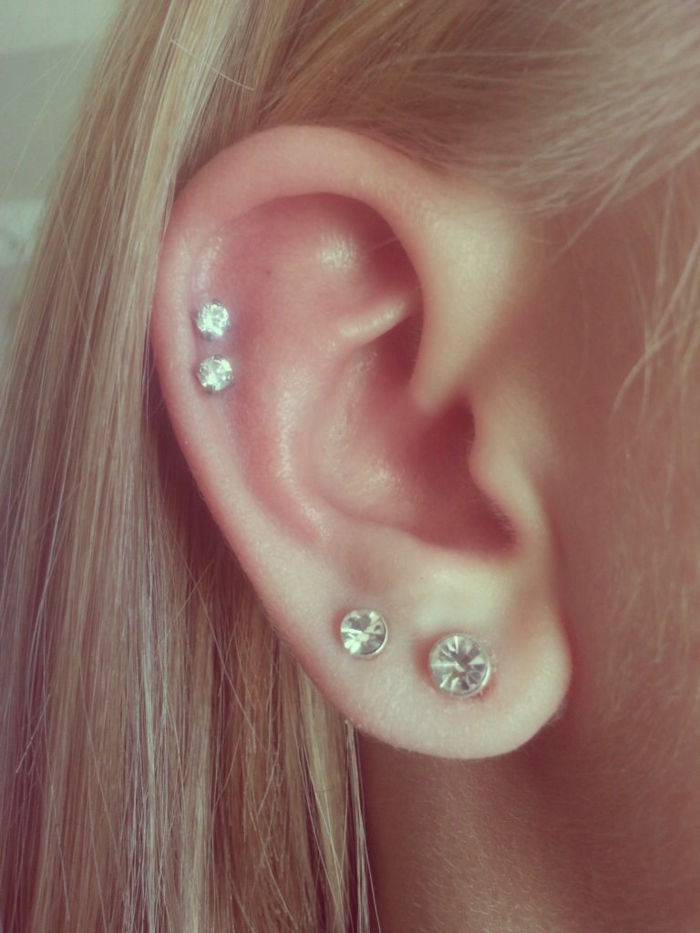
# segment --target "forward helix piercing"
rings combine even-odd
[[[432,648],[429,658],[429,666],[432,679],[436,687],[451,697],[460,698],[474,697],[483,692],[490,680],[492,672],[492,665],[488,654],[475,640],[465,634],[452,634],[439,640]]]
[[[341,640],[344,648],[353,658],[366,659],[376,657],[385,647],[388,637],[388,625],[380,613],[374,610],[353,610],[344,617],[341,623],[340,630]]]

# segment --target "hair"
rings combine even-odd
[[[123,7],[100,57],[47,214],[7,353],[0,409],[0,551],[4,567],[0,593],[0,915],[5,933],[81,932],[366,931],[371,905],[355,738],[351,728],[327,705],[277,640],[251,587],[204,507],[172,436],[149,355],[148,326],[160,243],[177,190],[218,150],[260,129],[286,123],[325,124],[370,135],[441,171],[461,172],[512,194],[532,216],[555,218],[579,209],[589,217],[681,171],[697,149],[699,23],[689,6],[662,1],[356,0],[130,0]],[[680,267],[663,292],[679,302]],[[685,268],[682,294],[696,294],[698,282]]]

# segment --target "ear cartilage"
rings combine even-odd
[[[234,376],[233,368],[229,360],[217,355],[205,359],[201,363],[197,372],[197,377],[201,385],[205,391],[212,394],[223,391],[231,384]]]
[[[436,687],[451,697],[460,698],[474,697],[483,692],[489,682],[492,672],[490,657],[474,639],[464,634],[452,634],[439,640],[432,648],[429,659],[429,666],[432,679]]]
[[[231,327],[231,319],[229,311],[218,301],[211,301],[203,305],[199,310],[194,321],[200,334],[207,340],[216,340],[222,338]]]
[[[341,640],[344,648],[353,658],[366,659],[376,657],[384,648],[388,639],[388,626],[381,614],[375,610],[353,610],[343,618],[340,628]]]

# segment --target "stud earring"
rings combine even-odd
[[[441,639],[434,645],[430,653],[429,666],[432,679],[437,688],[452,697],[460,698],[475,697],[483,691],[489,682],[492,672],[492,666],[489,656],[475,640],[465,634],[452,634]]]
[[[223,391],[231,384],[234,376],[233,368],[230,362],[222,356],[212,356],[202,361],[197,372],[197,377],[201,385],[205,391],[212,394]]]
[[[343,618],[340,628],[341,640],[344,648],[352,657],[364,659],[376,657],[385,647],[388,637],[388,628],[386,622],[379,612],[372,610],[353,610]]]
[[[222,338],[231,327],[231,320],[229,311],[218,301],[212,301],[204,304],[199,310],[194,321],[200,334],[207,340],[214,340]]]

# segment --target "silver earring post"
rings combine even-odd
[[[492,672],[491,660],[486,652],[474,639],[467,635],[456,633],[442,638],[433,647],[430,653],[429,662],[430,673],[435,686],[449,696],[457,698],[467,698],[477,696],[484,691],[491,678]]]
[[[374,658],[385,648],[388,638],[388,626],[381,614],[375,610],[353,610],[344,617],[341,623],[340,630],[341,640],[344,648],[353,658],[364,659]]]

